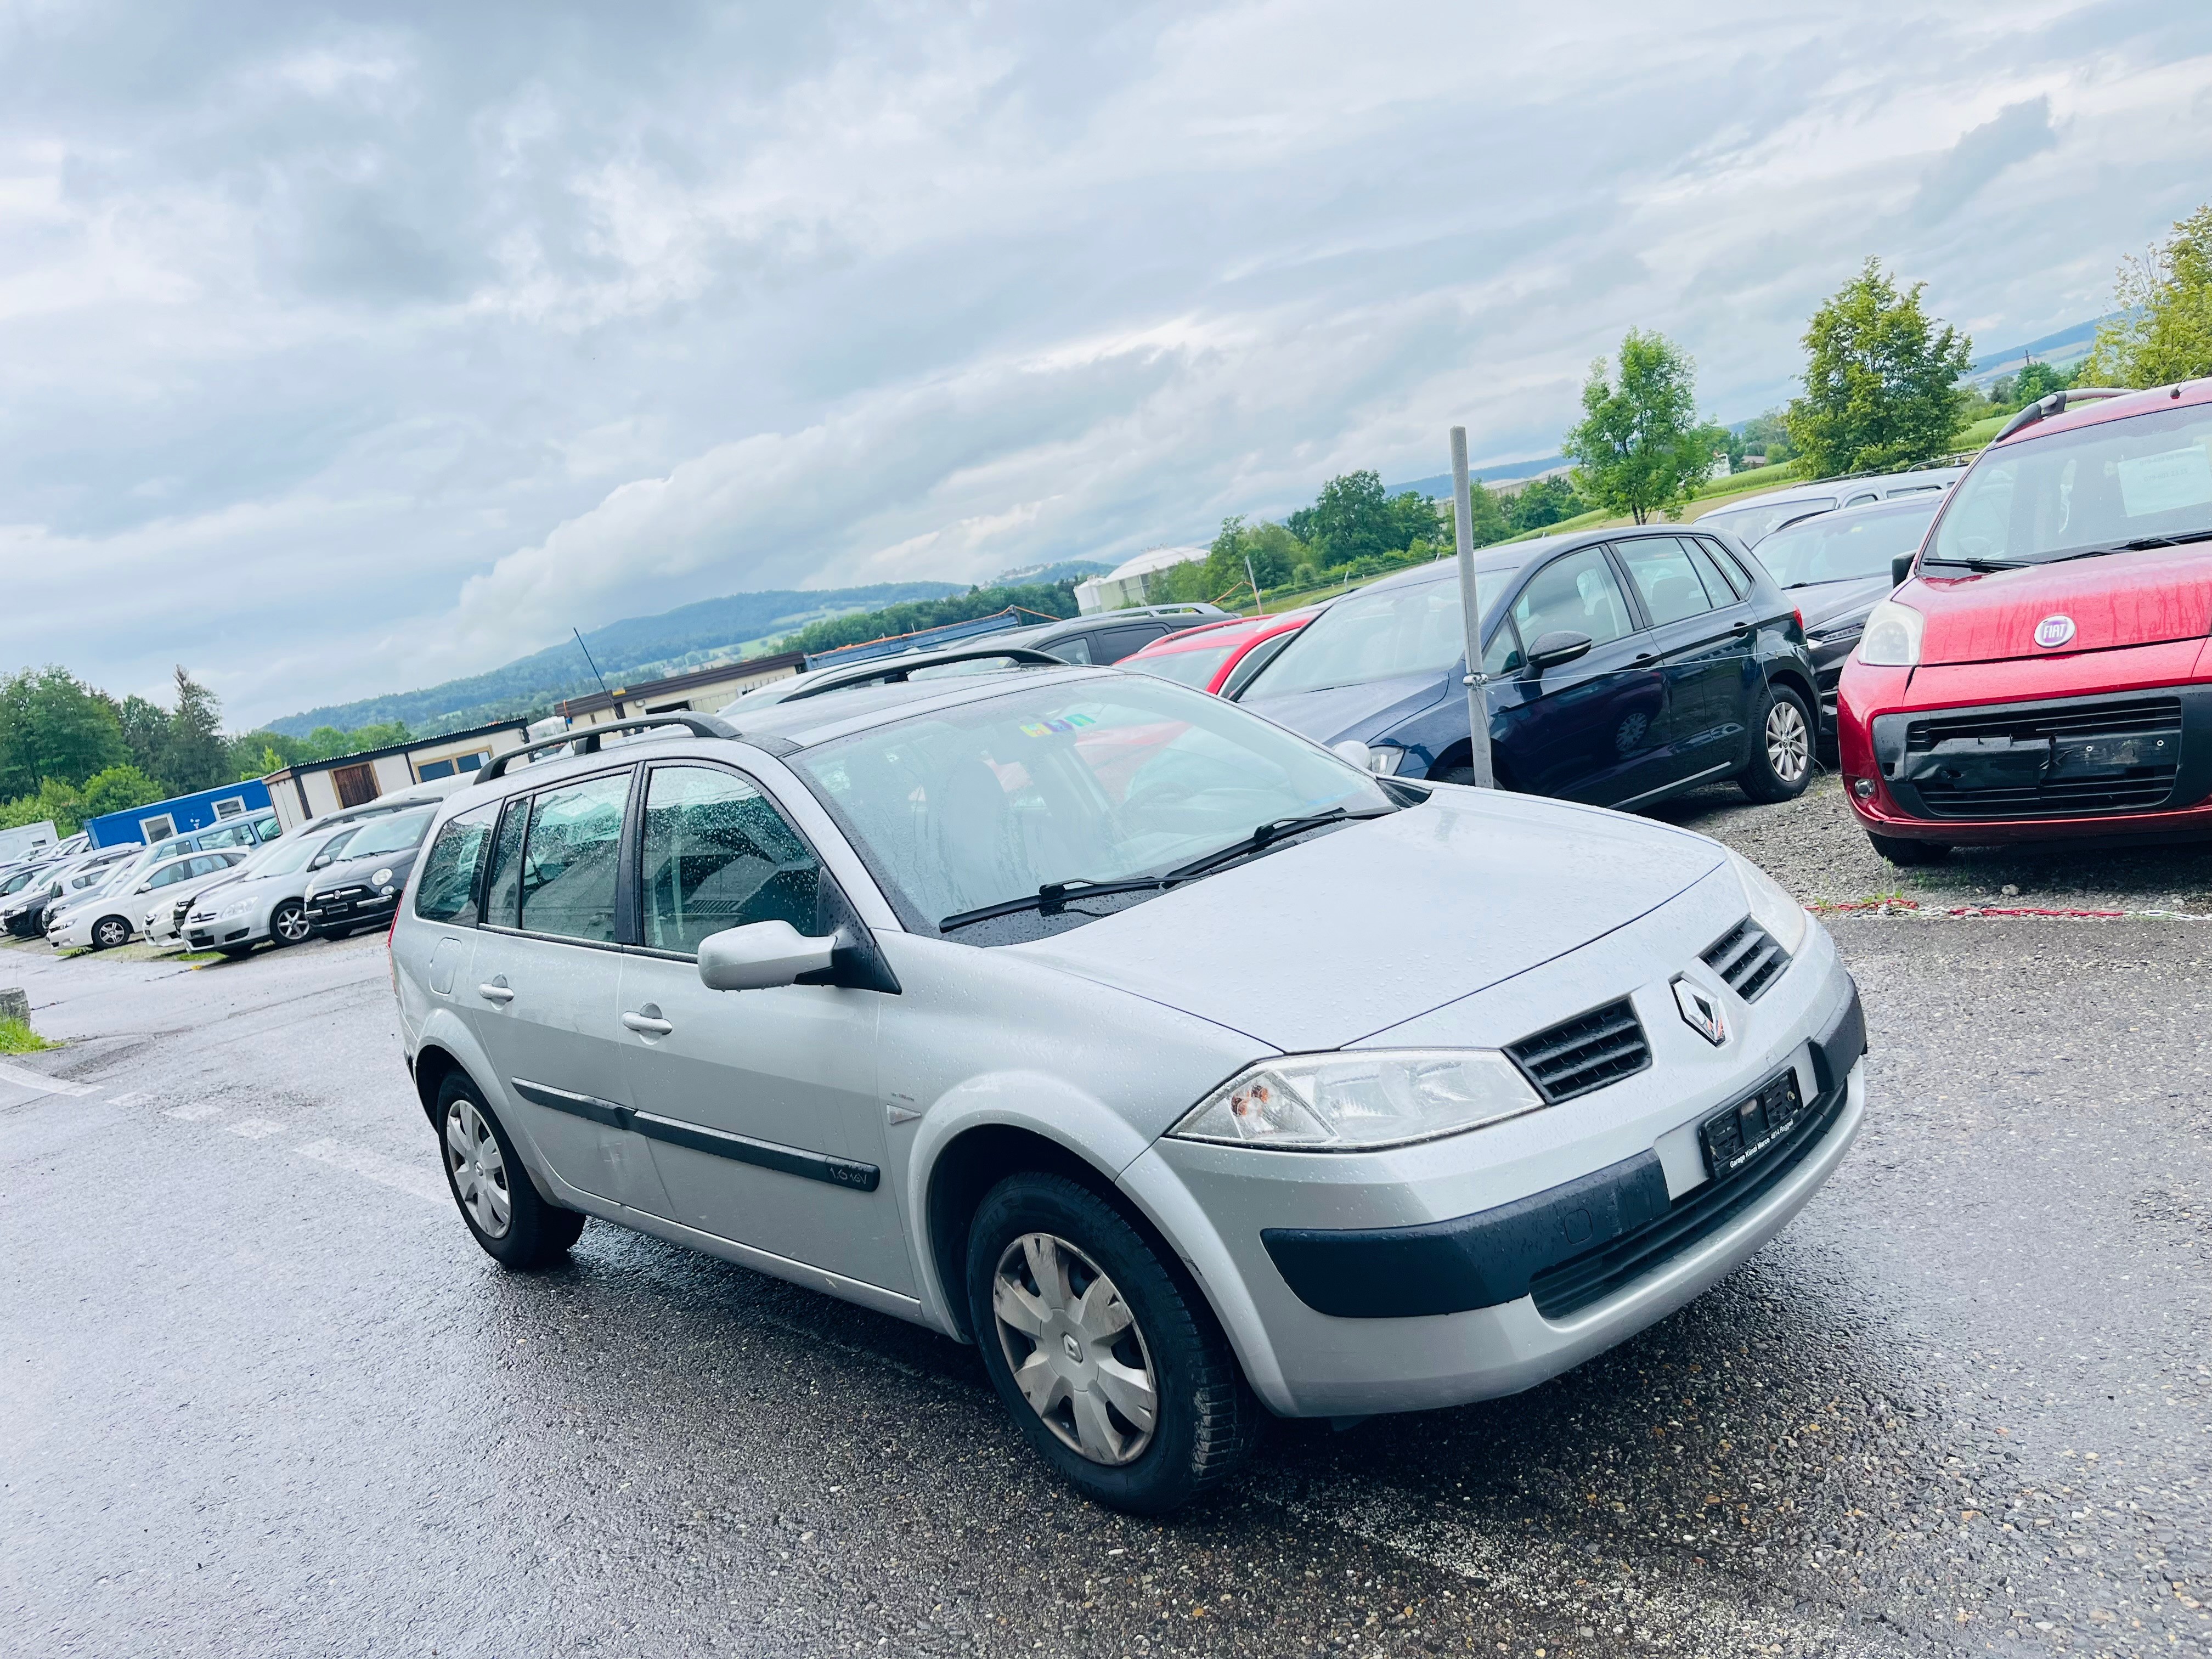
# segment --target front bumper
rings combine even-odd
[[[304,913],[313,931],[325,933],[338,927],[355,927],[389,922],[398,902],[397,890],[381,895],[365,885],[309,895],[305,902]]]
[[[1717,1053],[1644,992],[1637,1000],[1656,1056],[1644,1074],[1510,1124],[1391,1154],[1347,1158],[1307,1175],[1286,1161],[1317,1157],[1158,1143],[1124,1176],[1124,1185],[1160,1219],[1175,1221],[1157,1177],[1165,1170],[1213,1225],[1205,1249],[1186,1249],[1264,1400],[1285,1416],[1350,1416],[1446,1407],[1514,1393],[1538,1384],[1616,1345],[1690,1301],[1767,1243],[1824,1183],[1856,1134],[1864,1114],[1863,1029],[1856,988],[1817,927],[1798,960],[1755,1008],[1727,1054]],[[1698,1124],[1789,1069],[1806,1104],[1794,1133],[1748,1168],[1717,1182],[1706,1176],[1696,1149]],[[1540,1158],[1517,1159],[1509,1130],[1524,1125],[1533,1136],[1550,1117],[1554,1141]],[[1560,1172],[1515,1190],[1513,1172],[1540,1167]]]

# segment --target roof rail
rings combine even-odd
[[[2002,441],[2018,430],[2051,416],[2064,412],[2071,402],[2106,399],[2131,395],[2132,389],[2078,387],[2057,390],[2020,410],[1991,440],[1992,444]]]
[[[479,785],[497,780],[518,760],[545,750],[571,746],[578,756],[599,752],[602,738],[618,732],[642,730],[664,726],[682,726],[697,736],[735,739],[741,735],[738,730],[715,716],[682,711],[672,711],[588,726],[522,746],[494,757],[476,775]]]
[[[823,678],[793,692],[784,702],[792,702],[833,690],[870,683],[896,684],[907,682],[914,670],[940,667],[972,660],[1007,660],[1018,666],[1070,666],[1066,660],[1042,651],[1022,647],[977,645],[970,647],[865,659],[853,664],[845,672],[826,671]]]

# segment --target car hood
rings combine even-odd
[[[1456,682],[1456,678],[1425,674],[1367,683],[1323,688],[1279,696],[1257,696],[1243,699],[1242,706],[1325,744],[1374,735],[1397,725],[1401,720],[1437,702]]]
[[[1918,576],[1897,598],[1926,617],[1922,651],[1923,664],[1960,664],[2146,645],[2202,637],[2212,632],[2212,546],[2201,544],[1953,578]],[[2035,644],[2037,623],[2054,615],[2071,618],[2073,636],[2055,651]]]
[[[1869,610],[1874,603],[1887,596],[1895,585],[1885,576],[1826,582],[1785,590],[1785,600],[1800,611],[1807,634],[1815,634],[1830,623]]]
[[[402,884],[421,851],[420,846],[392,853],[374,854],[357,860],[344,860],[314,873],[308,891],[322,891],[357,882],[366,883],[377,868],[390,868],[394,873],[394,886]]]
[[[1334,1049],[1489,987],[1622,928],[1692,887],[1724,862],[1722,849],[1700,836],[1602,810],[1501,793],[1439,788],[1425,805],[1313,837],[1051,939],[1002,947],[1069,974],[1189,1012],[1288,1051]]]

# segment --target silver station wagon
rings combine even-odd
[[[1127,1510],[1163,1512],[1223,1482],[1250,1449],[1267,1413],[1347,1419],[1505,1395],[1553,1377],[1678,1309],[1773,1237],[1837,1165],[1862,1122],[1863,1030],[1856,990],[1823,930],[1762,872],[1705,837],[1595,807],[1381,777],[1233,705],[1158,678],[1110,669],[1036,665],[806,696],[721,719],[681,714],[570,734],[553,757],[503,757],[444,805],[392,930],[392,963],[406,1054],[463,1218],[485,1251],[516,1270],[556,1261],[598,1216],[969,1340],[1033,1447],[1085,1494]]]

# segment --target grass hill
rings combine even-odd
[[[820,591],[777,591],[738,594],[696,603],[653,616],[623,619],[583,635],[608,685],[636,683],[744,654],[755,654],[765,643],[827,618],[911,601],[940,599],[967,592],[963,585],[922,580]],[[412,691],[393,693],[312,709],[267,723],[267,729],[298,738],[324,726],[345,731],[398,720],[417,735],[457,730],[518,714],[541,712],[559,699],[597,690],[599,684],[572,638],[483,673]]]

